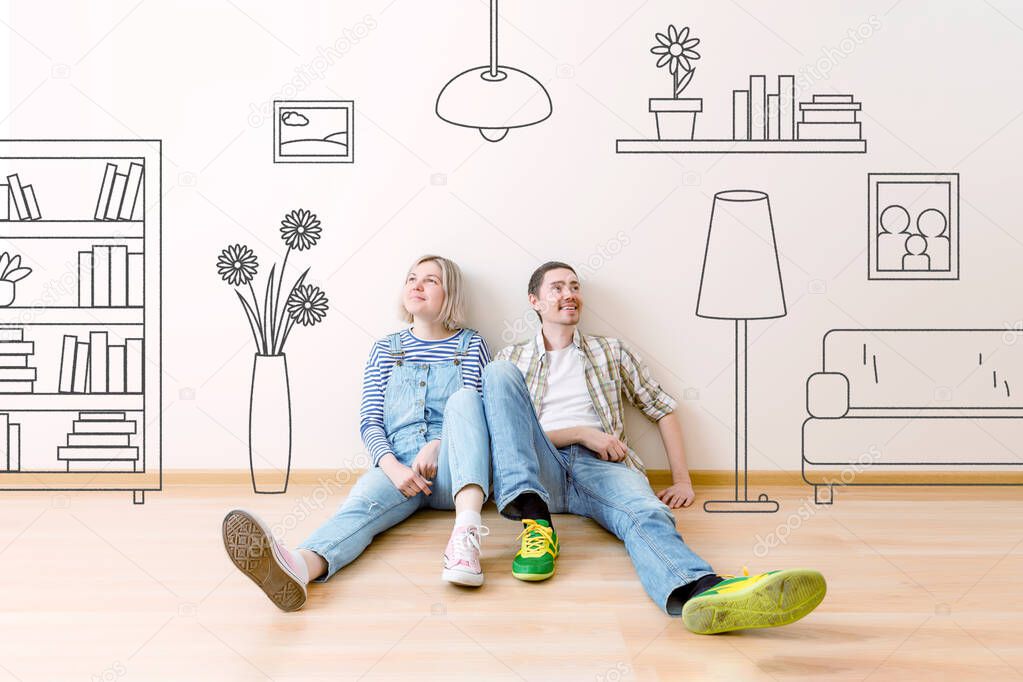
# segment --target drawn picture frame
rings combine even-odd
[[[274,163],[354,163],[354,100],[275,100],[273,134]]]
[[[868,280],[958,280],[960,271],[959,173],[869,173],[868,178],[867,233],[868,239]],[[928,239],[922,233],[929,222],[936,234]],[[892,249],[892,243],[903,244],[904,253],[898,248]],[[889,244],[884,243],[883,238],[892,238]]]

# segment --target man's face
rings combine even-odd
[[[546,273],[539,289],[538,295],[529,294],[529,300],[532,307],[540,316],[543,322],[566,325],[578,325],[583,305],[581,286],[576,275],[572,270],[565,268],[552,269]]]

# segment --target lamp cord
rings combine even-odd
[[[489,75],[491,79],[497,79],[498,75],[498,0],[490,0],[490,70]]]

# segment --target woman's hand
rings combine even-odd
[[[689,507],[695,499],[695,493],[691,484],[689,481],[675,483],[669,487],[657,493],[657,497],[670,508],[675,509],[683,507]]]
[[[424,478],[432,480],[435,475],[436,477],[440,445],[440,440],[434,440],[425,444],[418,453],[411,465],[412,470]]]
[[[421,492],[427,495],[431,494],[430,482],[411,468],[403,464],[392,455],[388,455],[380,463],[380,467],[392,482],[398,491],[407,497],[413,497]]]

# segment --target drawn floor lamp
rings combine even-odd
[[[510,129],[533,125],[547,119],[552,113],[551,97],[541,83],[528,73],[505,65],[498,65],[498,0],[490,0],[490,58],[489,65],[472,68],[457,75],[444,86],[439,94],[435,108],[437,116],[447,122],[459,126],[478,129],[483,138],[493,143],[504,139]]]
[[[750,500],[748,488],[748,419],[747,325],[749,320],[778,318],[787,314],[769,199],[766,193],[750,190],[720,191],[714,196],[696,312],[698,317],[735,320],[735,483],[733,499],[705,501],[704,511],[715,513],[730,513],[778,512],[779,504],[763,493]]]

